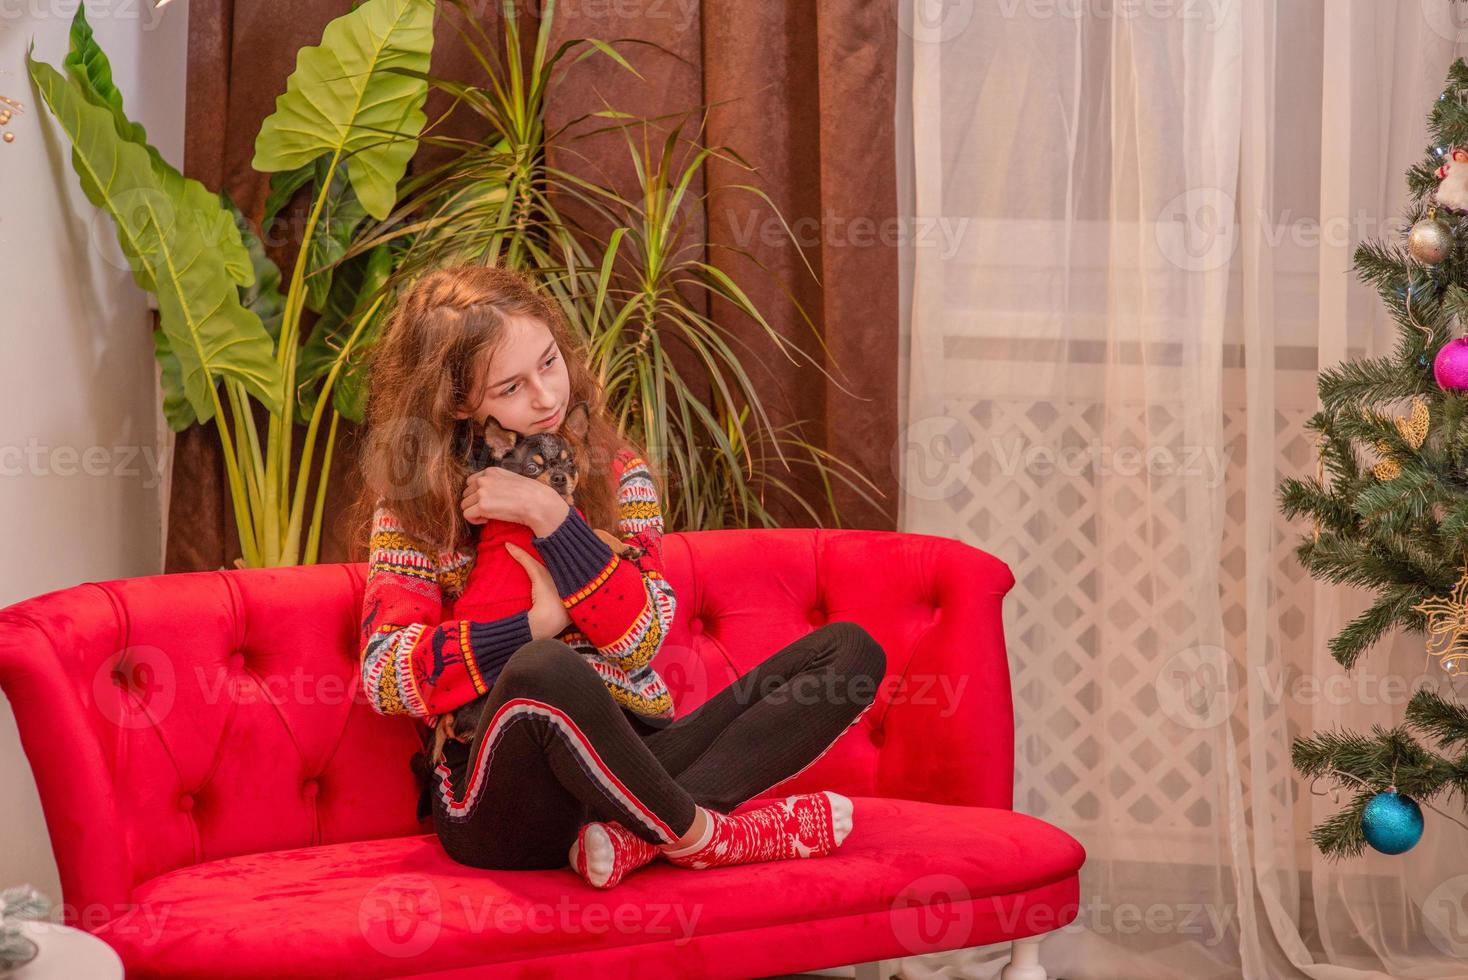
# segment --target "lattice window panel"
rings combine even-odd
[[[1017,807],[1080,832],[1101,822],[1138,842],[1140,858],[1195,860],[1200,842],[1217,840],[1218,804],[1226,790],[1223,751],[1228,737],[1240,756],[1231,769],[1243,784],[1245,814],[1250,813],[1248,741],[1235,726],[1248,723],[1243,648],[1246,624],[1243,549],[1245,420],[1242,406],[1225,410],[1224,526],[1221,547],[1220,601],[1227,654],[1234,660],[1237,694],[1231,717],[1219,727],[1190,728],[1169,723],[1141,723],[1158,716],[1158,667],[1178,650],[1198,645],[1187,569],[1198,540],[1184,513],[1184,478],[1097,472],[1094,465],[1066,475],[1001,464],[1004,453],[980,450],[956,494],[923,505],[951,509],[954,534],[1006,560],[1017,578],[1005,608],[1017,718]],[[1104,432],[1102,403],[950,398],[944,414],[969,419],[982,447],[1048,447],[1052,450],[1091,446],[1173,447],[1181,460],[1185,438],[1179,412],[1167,405],[1113,406]],[[1310,582],[1290,553],[1298,532],[1276,513],[1271,576],[1269,660],[1278,660],[1274,644],[1310,642]],[[1304,408],[1283,408],[1275,417],[1276,476],[1310,472],[1313,458]],[[1289,788],[1288,738],[1279,738],[1263,768],[1269,786]],[[1286,702],[1265,700],[1265,718],[1283,727]]]

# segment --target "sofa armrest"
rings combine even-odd
[[[86,670],[81,661],[96,649],[119,649],[124,645],[116,638],[116,611],[101,588],[79,587],[28,600],[0,612],[0,685],[14,712],[22,748],[32,767],[59,872],[65,924],[92,930],[125,911],[135,878],[128,837],[118,806],[111,767],[95,726],[104,700],[118,690],[108,675],[83,688]],[[102,687],[100,696],[91,688]]]
[[[0,686],[14,706],[23,748],[32,766],[60,874],[67,922],[89,929],[128,912],[137,885],[176,869],[219,858],[328,843],[422,833],[413,811],[419,792],[407,760],[422,746],[416,721],[377,715],[360,689],[357,654],[365,564],[350,563],[181,573],[85,583],[29,599],[0,610]]]

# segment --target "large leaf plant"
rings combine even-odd
[[[228,199],[181,175],[148,143],[144,128],[127,117],[108,62],[78,5],[62,72],[26,53],[28,71],[39,93],[72,145],[72,165],[90,202],[109,213],[136,283],[157,297],[160,325],[154,336],[168,424],[176,431],[213,420],[221,441],[244,566],[272,566],[315,562],[319,555],[323,506],[337,431],[342,412],[360,419],[360,390],[341,383],[357,363],[351,355],[381,319],[392,256],[387,248],[365,251],[348,264],[341,262],[361,217],[387,218],[424,124],[427,86],[418,76],[430,63],[435,8],[431,0],[368,0],[326,26],[319,45],[305,47],[255,142],[254,168],[273,175],[270,207],[278,210],[293,191],[309,185],[314,194],[288,278],[276,268],[246,220]],[[307,426],[298,465],[292,468],[295,423]],[[300,343],[305,310],[319,313],[311,337]],[[268,420],[262,439],[250,400],[264,406]],[[323,422],[327,440],[310,494]]]

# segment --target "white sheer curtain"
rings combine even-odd
[[[1087,848],[1080,919],[1041,947],[1050,975],[1068,978],[1468,977],[1468,833],[1428,811],[1426,836],[1411,853],[1329,863],[1310,845],[1308,830],[1337,807],[1299,780],[1289,763],[1290,738],[1304,731],[1398,723],[1414,684],[1448,685],[1415,636],[1384,643],[1348,676],[1327,656],[1325,642],[1366,598],[1309,580],[1291,554],[1300,531],[1277,515],[1275,488],[1283,475],[1315,473],[1308,419],[1319,366],[1390,349],[1395,328],[1373,294],[1348,272],[1355,244],[1398,228],[1406,171],[1427,145],[1425,118],[1467,36],[1447,0],[902,0],[905,83],[897,128],[910,137],[907,249],[911,312],[902,473],[904,530],[958,537],[1006,559],[1018,578],[1006,610],[1018,723],[1017,807],[1069,829]],[[999,950],[908,957],[905,978],[993,976]]]

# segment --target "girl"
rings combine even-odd
[[[662,567],[662,515],[655,481],[641,450],[616,431],[582,347],[556,306],[518,272],[466,265],[428,273],[405,291],[371,360],[359,517],[371,512],[362,626],[361,681],[375,711],[417,717],[431,729],[437,717],[489,691],[490,698],[471,744],[448,742],[444,762],[424,777],[435,830],[451,858],[476,867],[510,869],[572,868],[592,885],[605,888],[658,856],[690,868],[829,854],[852,828],[852,801],[828,791],[792,796],[731,816],[728,811],[811,765],[871,706],[886,658],[876,640],[854,622],[831,622],[787,645],[695,710],[676,718],[672,697],[651,663],[674,619],[675,595]],[[559,429],[569,407],[585,399],[592,423],[576,449],[580,476],[574,509],[546,484],[496,467],[471,472],[465,460],[478,458],[477,435],[490,417],[522,436]],[[447,607],[462,591],[475,555],[473,526],[494,518],[526,524],[538,556],[510,547],[532,582],[532,609],[493,621],[455,620]],[[608,528],[644,552],[625,562],[595,533]],[[850,696],[800,697],[814,685],[818,691],[850,690]]]

